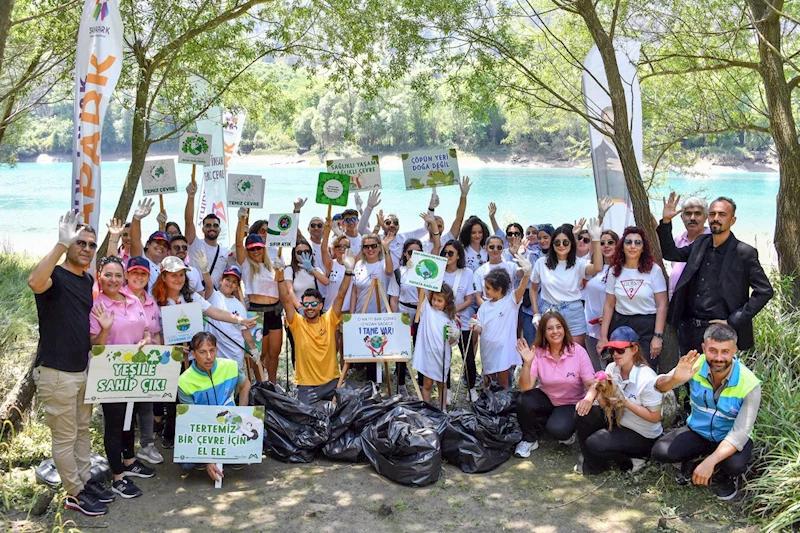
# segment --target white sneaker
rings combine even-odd
[[[160,464],[164,462],[164,458],[163,457],[156,448],[154,444],[151,443],[146,446],[142,448],[140,448],[136,455],[140,459],[144,460],[152,464]]]
[[[560,440],[559,443],[566,446],[570,446],[576,443],[576,437],[577,439],[576,433],[573,433],[568,439],[564,440]]]
[[[632,466],[628,473],[632,474],[636,473],[645,468],[647,464],[647,460],[638,458],[631,458]]]
[[[531,442],[525,441],[521,441],[516,447],[514,455],[521,458],[525,458],[529,457],[531,452],[538,449],[539,445],[538,441]]]
[[[469,390],[470,398],[473,403],[478,401],[479,397],[479,395],[476,389],[474,388],[473,388]]]
[[[574,473],[582,475],[583,471],[584,457],[582,453],[580,453],[577,462],[574,466],[573,471]]]
[[[450,390],[448,389],[445,390],[446,398],[446,404],[447,406],[451,406],[452,404],[453,397]]]

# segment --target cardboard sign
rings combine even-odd
[[[137,345],[98,345],[92,347],[84,401],[88,403],[151,401],[166,402],[175,402],[177,398],[178,381],[183,357],[183,350],[172,346],[146,345],[139,351]]]
[[[316,203],[325,205],[346,206],[347,203],[351,177],[346,174],[341,174],[325,172],[319,173],[317,192],[316,195]]]
[[[212,135],[199,133],[187,133],[183,134],[180,138],[179,146],[178,163],[209,165],[211,156]]]
[[[194,302],[185,304],[160,307],[162,321],[164,341],[167,345],[179,344],[190,341],[195,334],[204,330],[202,308],[200,302]]]
[[[352,158],[326,161],[327,171],[332,173],[347,174],[350,178],[349,192],[367,191],[377,189],[381,189],[381,177],[379,163],[379,157],[376,155],[368,157]]]
[[[444,278],[447,259],[443,257],[417,251],[413,251],[411,260],[407,262],[408,274],[407,281],[410,285],[437,292],[440,291]]]
[[[227,202],[229,206],[234,207],[259,208],[263,207],[265,184],[265,179],[257,175],[233,174],[228,174]]]
[[[412,341],[409,315],[405,313],[370,313],[366,314],[344,314],[342,318],[343,324],[344,360],[372,360],[379,361],[383,359],[410,359]]]
[[[177,180],[175,170],[174,160],[170,158],[168,159],[162,159],[145,161],[141,176],[142,192],[143,196],[152,196],[177,192]]]
[[[263,339],[264,314],[255,312],[247,311],[247,318],[256,318],[256,325],[252,328],[250,330],[252,336],[256,347],[256,353],[260,354],[262,349]]]
[[[298,214],[294,213],[287,213],[283,214],[271,214],[269,217],[267,233],[267,247],[278,247],[293,248],[296,242],[299,219]]]
[[[410,190],[458,184],[460,179],[456,150],[451,148],[450,150],[428,151],[419,151],[401,155],[406,186],[406,190]]]
[[[264,406],[211,406],[178,404],[176,408],[176,427],[174,457],[175,463],[202,463],[243,464],[262,463],[262,457],[264,422]]]

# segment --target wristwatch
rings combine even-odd
[[[654,333],[653,336],[655,338],[662,339],[663,341],[663,333]]]

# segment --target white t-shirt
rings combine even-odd
[[[254,294],[279,298],[278,284],[275,280],[274,272],[267,269],[264,264],[258,264],[259,272],[253,272],[253,268],[249,260],[246,259],[240,266],[242,273],[242,280],[244,283],[246,295]]]
[[[613,276],[613,269],[609,274],[606,286],[606,293],[615,295],[616,299],[615,310],[620,314],[628,316],[633,315],[648,315],[655,314],[657,310],[655,298],[655,294],[667,291],[666,282],[660,268],[654,265],[649,273],[641,273],[636,269],[622,268],[619,277]]]
[[[482,326],[482,330],[480,334],[480,353],[483,374],[485,375],[507,370],[513,365],[520,365],[522,361],[516,349],[518,312],[522,301],[516,303],[513,292],[509,292],[499,301],[487,301],[478,309],[478,319]]]
[[[465,259],[467,267],[474,272],[484,263],[488,262],[488,252],[482,248],[478,251],[475,251],[470,245],[465,248]]]
[[[352,255],[358,256],[360,253],[362,245],[362,239],[361,235],[351,236],[346,233],[343,234],[348,238],[350,245],[350,251],[354,254]],[[331,239],[331,247],[333,246],[332,242],[335,236]]]
[[[198,236],[194,240],[189,246],[190,253],[189,256],[191,262],[191,257],[199,251],[203,252],[208,260],[208,266],[210,270],[214,263],[214,269],[209,271],[213,282],[218,287],[223,273],[227,266],[227,258],[229,254],[229,249],[221,245],[212,246],[207,244],[204,239]],[[217,253],[217,248],[219,248],[219,255],[215,265],[214,260]]]
[[[245,343],[242,331],[246,330],[246,326],[229,323],[207,318],[206,331],[214,335],[217,340],[218,356],[223,358],[237,361],[240,368],[244,367],[244,350],[237,345],[244,347]],[[208,300],[211,305],[247,319],[247,313],[242,303],[234,296],[226,297],[216,289]]]
[[[445,271],[444,278],[444,282],[448,284],[453,290],[455,294],[455,301],[456,307],[461,306],[468,295],[472,295],[479,291],[474,281],[474,273],[468,268],[461,269],[461,275],[458,281],[458,287],[455,287],[456,279],[459,269],[451,273]],[[464,330],[468,329],[468,324],[471,317],[472,310],[470,306],[458,313],[461,324],[461,329]]]
[[[198,293],[203,294],[204,290],[203,281],[203,277],[199,270],[193,267],[189,267],[185,272],[185,274],[189,281],[189,286],[192,291]]]
[[[323,286],[322,284],[316,283],[316,278],[304,269],[301,269],[295,277],[292,266],[287,266],[284,271],[286,280],[291,280],[293,283],[293,291],[298,301],[302,303],[302,296],[307,289],[318,289],[318,285]],[[324,270],[318,267],[314,268],[324,276]]]
[[[422,248],[425,253],[431,253],[433,249],[434,243],[430,240],[430,236],[427,230],[428,229],[424,229],[425,233],[425,237],[422,241],[423,245]],[[455,237],[448,231],[440,236],[440,245],[443,249],[447,242],[451,240],[455,240]]]
[[[152,293],[153,287],[160,274],[160,263],[155,263],[151,260],[145,255],[145,259],[148,261],[150,270],[149,279],[147,290],[148,294],[152,297]]]
[[[538,283],[540,287],[541,297],[546,301],[552,304],[557,304],[576,301],[581,299],[580,284],[586,276],[586,268],[591,263],[577,258],[574,267],[567,269],[566,260],[560,261],[554,270],[549,269],[546,264],[547,257],[541,257],[534,265],[530,283]]]
[[[312,241],[308,241],[312,249],[314,260],[314,264],[322,271],[325,276],[328,276],[328,274],[325,270],[323,259],[323,254],[322,243],[318,244]],[[326,297],[328,287],[322,284],[318,284],[318,289],[323,296],[323,298]],[[328,251],[326,245],[325,254]]]
[[[328,277],[329,281],[328,289],[324,302],[323,311],[327,311],[331,308],[340,288],[345,276],[345,267],[337,261],[333,261],[332,266],[332,270]],[[350,312],[350,303],[352,288],[352,280],[345,295],[341,311],[345,313]]]
[[[167,306],[173,305],[191,303],[201,303],[201,309],[204,313],[212,306],[209,302],[199,294],[195,293],[191,295],[192,299],[192,302],[187,302],[182,294],[179,297],[177,301],[169,298],[167,298]]]
[[[419,327],[413,353],[413,365],[416,370],[425,376],[436,381],[444,381],[450,368],[451,352],[451,345],[444,339],[444,326],[451,325],[459,330],[454,320],[450,320],[446,314],[433,308],[425,297],[422,303],[422,307]],[[443,358],[444,356],[444,375],[442,372]]]
[[[373,279],[378,279],[383,285],[385,291],[388,281],[388,277],[385,273],[385,264],[384,260],[380,260],[374,263],[369,263],[359,260],[354,268],[353,277],[351,284],[354,284],[357,291],[356,307],[350,311],[357,313],[361,313],[370,291],[370,286]],[[378,290],[373,290],[370,296],[367,313],[377,313],[377,302],[381,298],[381,308],[383,312],[388,312]]]
[[[409,269],[405,266],[400,266],[400,285],[398,285],[395,272],[390,277],[389,284],[387,290],[387,295],[399,297],[398,311],[402,313],[409,313],[413,319],[416,312],[416,308],[406,307],[403,303],[418,304],[418,287],[407,284],[409,273]]]
[[[587,281],[586,285],[582,292],[582,298],[585,303],[584,311],[587,324],[587,334],[595,339],[599,339],[601,335],[601,324],[589,324],[589,320],[593,320],[602,316],[604,306],[606,297],[606,281],[609,269],[609,265],[604,265],[603,270]]]
[[[511,288],[514,289],[517,267],[516,263],[508,262],[501,262],[496,264],[486,263],[484,264],[474,272],[474,278],[475,284],[485,301],[487,297],[485,293],[484,280],[488,273],[497,268],[503,268],[509,275],[511,283]]]
[[[403,247],[408,239],[417,239],[421,241],[423,250],[425,250],[423,241],[421,240],[427,235],[427,231],[424,227],[416,230],[397,234],[394,240],[390,243],[389,248],[393,263],[395,266],[400,265],[400,260],[402,256]],[[383,239],[385,237],[382,231],[379,238]]]
[[[606,367],[605,371],[614,381],[626,397],[634,403],[645,407],[653,412],[660,411],[664,395],[654,388],[654,383],[658,376],[648,365],[634,366],[631,370],[628,380],[622,380],[619,367],[613,362]],[[660,422],[648,422],[625,407],[624,414],[620,420],[620,426],[630,429],[647,438],[654,439],[659,437],[663,432],[663,428]]]

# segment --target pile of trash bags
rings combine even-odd
[[[441,475],[443,459],[458,466],[466,473],[480,473],[492,470],[508,460],[522,435],[514,409],[514,394],[493,383],[469,409],[446,413],[422,401],[403,401],[399,395],[383,400],[376,386],[372,381],[360,387],[346,386],[335,390],[335,402],[322,402],[312,407],[301,403],[288,395],[277,385],[265,382],[255,384],[251,389],[250,404],[265,406],[264,451],[281,462],[304,463],[312,461],[319,452],[333,460],[352,462],[369,462],[378,473],[397,483],[412,486],[423,486],[436,482]]]

